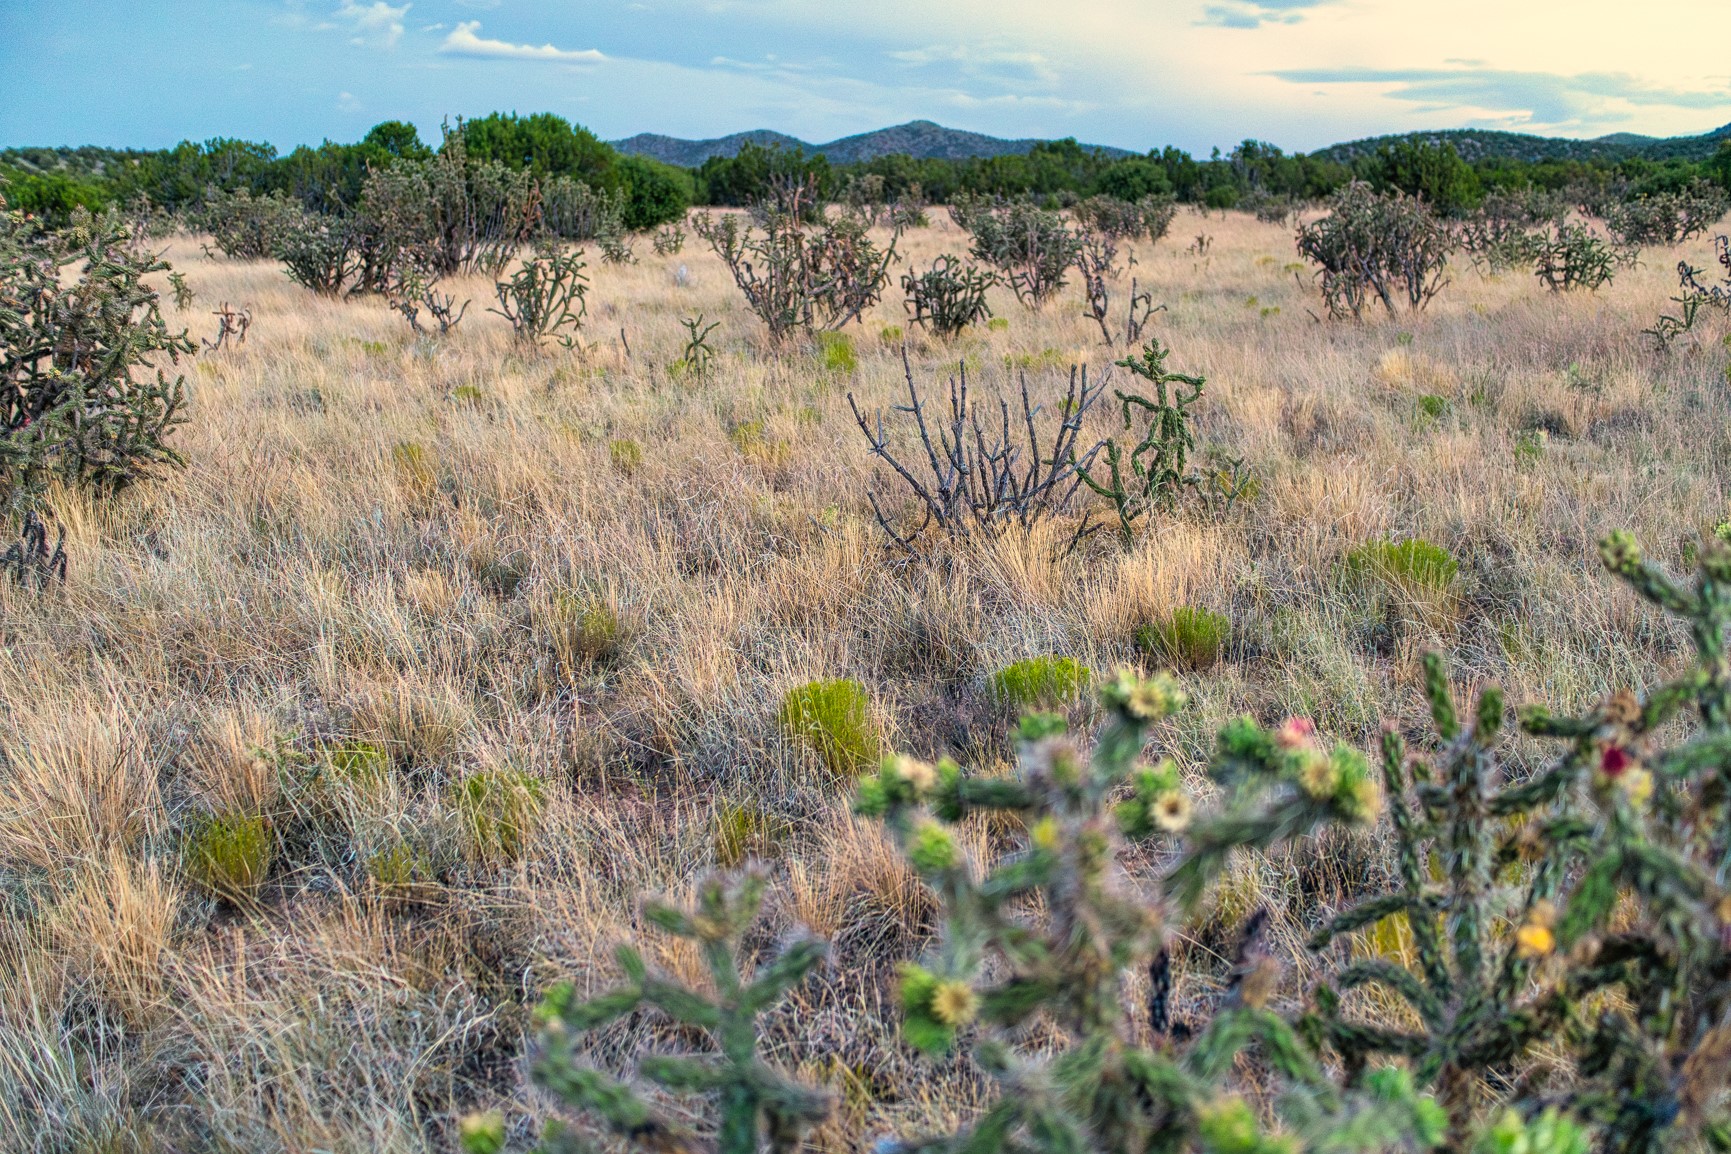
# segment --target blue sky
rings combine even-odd
[[[501,110],[557,112],[612,139],[646,130],[696,138],[767,126],[817,142],[917,118],[1004,136],[1070,137],[1140,150],[1171,143],[1199,152],[1254,136],[1297,150],[1388,131],[1474,126],[1575,136],[1696,133],[1731,122],[1731,2],[1720,0],[1330,0],[347,0],[0,0],[0,145],[86,143],[155,147],[218,135],[268,140],[282,148],[323,139],[353,140],[380,119],[411,119],[433,140],[443,117]]]

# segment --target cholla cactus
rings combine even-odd
[[[921,1049],[941,1053],[976,1023],[981,1032],[974,1059],[1004,1082],[1004,1094],[971,1131],[920,1145],[970,1151],[1144,1151],[1198,1143],[1212,1150],[1250,1151],[1283,1149],[1283,1143],[1261,1136],[1249,1105],[1217,1091],[1241,1051],[1251,1046],[1300,1093],[1307,1132],[1321,1132],[1350,1115],[1297,1035],[1268,1005],[1279,967],[1260,947],[1256,926],[1247,937],[1233,990],[1215,1020],[1181,1050],[1169,1036],[1154,1049],[1133,1044],[1123,978],[1133,968],[1164,974],[1167,908],[1132,891],[1117,860],[1125,839],[1186,839],[1189,849],[1166,887],[1179,900],[1195,900],[1235,847],[1269,842],[1331,820],[1361,820],[1375,812],[1375,796],[1364,761],[1348,751],[1324,754],[1301,725],[1274,736],[1246,722],[1223,733],[1218,775],[1233,791],[1231,812],[1209,821],[1192,821],[1191,804],[1172,762],[1138,766],[1147,730],[1183,706],[1185,694],[1166,676],[1145,679],[1124,670],[1099,690],[1106,716],[1091,755],[1084,755],[1052,714],[1023,719],[1020,775],[1005,780],[966,776],[955,763],[893,758],[860,789],[858,809],[887,821],[912,863],[943,900],[947,929],[933,957],[902,967],[904,1038]],[[1027,828],[1027,847],[980,877],[956,838],[955,823],[976,812],[1018,814]],[[1019,1058],[999,1031],[1022,1025],[1043,1011],[1074,1041],[1071,1047],[1046,1061]],[[1374,1130],[1391,1110],[1423,1113],[1411,1095],[1379,1082],[1382,1094],[1354,1104]],[[1024,913],[1029,898],[1046,911],[1043,923],[1029,924]]]
[[[710,973],[714,993],[698,992],[670,978],[651,972],[638,950],[622,946],[617,955],[628,984],[588,1002],[578,1002],[569,983],[552,989],[535,1014],[541,1029],[541,1051],[532,1069],[535,1081],[565,1102],[594,1113],[616,1133],[645,1147],[667,1151],[714,1151],[718,1154],[754,1154],[761,1149],[779,1152],[798,1148],[802,1134],[829,1114],[829,1095],[784,1076],[764,1062],[758,1051],[757,1020],[826,957],[826,945],[811,937],[798,938],[748,979],[740,972],[738,940],[756,916],[763,896],[764,878],[749,873],[734,887],[715,877],[702,883],[696,910],[688,913],[656,902],[645,905],[645,917],[666,932],[697,942]],[[704,1057],[651,1056],[638,1067],[642,1076],[676,1093],[713,1093],[719,1096],[721,1118],[713,1140],[701,1139],[653,1107],[628,1086],[574,1061],[572,1036],[631,1014],[647,1004],[685,1025],[709,1032],[720,1052]],[[572,1137],[560,1126],[549,1126],[548,1141],[556,1149]]]
[[[1584,717],[1563,720],[1538,707],[1521,716],[1527,733],[1569,743],[1556,765],[1518,785],[1503,786],[1494,751],[1505,714],[1500,692],[1485,690],[1469,727],[1460,723],[1439,658],[1426,658],[1426,689],[1441,746],[1435,769],[1413,758],[1392,730],[1383,737],[1383,770],[1393,805],[1401,889],[1363,903],[1333,920],[1314,944],[1398,916],[1410,926],[1416,966],[1381,958],[1352,962],[1319,987],[1307,1033],[1342,1054],[1350,1081],[1371,1053],[1405,1055],[1421,1082],[1434,1084],[1450,1116],[1450,1145],[1464,1149],[1490,1094],[1483,1073],[1512,1066],[1539,1043],[1571,1049],[1580,1075],[1561,1103],[1602,1128],[1602,1150],[1655,1151],[1678,1129],[1717,1144],[1731,1139],[1726,1087],[1731,1080],[1731,907],[1724,866],[1731,857],[1731,673],[1725,646],[1731,615],[1731,551],[1709,541],[1694,589],[1683,588],[1644,560],[1632,537],[1613,533],[1600,547],[1607,565],[1643,596],[1688,621],[1697,654],[1693,667],[1642,697],[1620,690]],[[1402,1030],[1346,1018],[1337,990],[1379,984],[1409,1004],[1418,1026]],[[1701,729],[1681,745],[1660,747],[1657,732],[1690,703],[1700,712]],[[1586,998],[1616,988],[1621,1002],[1603,1001],[1597,1021],[1587,1021]],[[1513,1095],[1522,1106],[1543,1104],[1528,1086]]]

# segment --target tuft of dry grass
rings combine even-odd
[[[0,1128],[32,1149],[444,1150],[461,1112],[498,1105],[524,1138],[544,1114],[518,1062],[531,1001],[556,976],[599,989],[645,892],[677,895],[720,858],[769,853],[778,891],[762,950],[799,921],[835,939],[838,964],[792,1000],[773,1030],[784,1061],[838,1087],[848,1107],[818,1145],[842,1151],[885,1131],[930,1132],[969,1117],[989,1091],[977,1070],[920,1062],[896,1040],[892,966],[931,933],[932,902],[902,860],[778,722],[789,687],[846,679],[863,685],[887,745],[995,769],[1007,745],[989,678],[1014,661],[1055,654],[1096,670],[1137,658],[1137,627],[1197,604],[1229,618],[1233,643],[1189,683],[1195,704],[1159,752],[1193,766],[1225,717],[1308,713],[1331,735],[1368,744],[1381,720],[1417,721],[1416,655],[1445,645],[1458,679],[1572,707],[1667,665],[1678,637],[1599,574],[1593,541],[1624,526],[1659,550],[1731,518],[1731,389],[1714,339],[1656,354],[1639,333],[1666,302],[1676,259],[1707,263],[1704,243],[1655,253],[1600,294],[1547,295],[1531,278],[1462,271],[1424,315],[1319,326],[1284,262],[1290,234],[1235,214],[1210,221],[1212,258],[1138,244],[1137,280],[1169,307],[1155,322],[1177,365],[1208,376],[1197,436],[1256,467],[1261,494],[1226,519],[1166,518],[1124,550],[1103,537],[1066,553],[1073,520],[984,543],[933,542],[914,562],[885,547],[865,495],[879,478],[846,406],[849,389],[868,412],[903,400],[897,293],[867,316],[848,353],[767,348],[720,263],[699,249],[594,273],[588,352],[528,352],[479,309],[449,339],[418,341],[382,302],[315,299],[270,266],[206,260],[186,237],[169,254],[200,296],[181,321],[205,336],[205,301],[246,303],[256,319],[247,344],[196,362],[182,472],[104,502],[57,493],[71,564],[67,585],[42,596],[0,582]],[[1235,920],[1266,903],[1287,945],[1384,867],[1376,837],[1238,862],[1210,917],[1187,930],[1178,995],[1194,1015],[1220,990]],[[986,395],[1026,375],[1037,398],[1056,400],[1072,360],[1099,372],[1125,350],[1101,347],[1074,290],[1039,314],[993,293],[1003,325],[907,345],[921,379],[937,382],[961,360]],[[184,839],[211,813],[254,814],[270,830],[270,874],[243,911],[203,896],[182,869]],[[1438,604],[1343,581],[1345,558],[1368,541],[1433,540],[1461,566]],[[695,314],[723,319],[709,376],[670,371]],[[594,1057],[608,1066],[668,1033],[651,1021],[600,1038]],[[966,239],[944,220],[903,241],[916,264]],[[982,857],[1015,845],[1014,829],[974,830]],[[447,286],[483,301],[488,283]]]

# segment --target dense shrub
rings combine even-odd
[[[181,358],[197,350],[185,332],[173,333],[162,316],[160,296],[144,279],[170,266],[137,248],[116,214],[78,215],[69,231],[54,233],[0,203],[0,500],[14,503],[56,478],[105,490],[116,489],[182,460],[167,443],[173,428],[183,421],[184,377],[178,370]],[[75,277],[64,270],[80,265]]]
[[[1079,202],[1073,210],[1076,220],[1093,231],[1116,240],[1135,240],[1144,238],[1156,243],[1166,235],[1176,214],[1176,203],[1169,197],[1146,197],[1134,203],[1107,196],[1094,196]]]
[[[952,339],[968,326],[982,324],[992,316],[986,293],[997,280],[996,275],[965,264],[945,253],[935,259],[929,270],[917,273],[911,269],[902,276],[902,283],[910,324],[918,325],[939,336]]]
[[[1329,199],[1329,216],[1300,227],[1296,241],[1299,252],[1319,266],[1317,276],[1329,316],[1360,318],[1370,301],[1380,301],[1391,316],[1397,312],[1397,300],[1404,299],[1408,308],[1418,312],[1446,285],[1445,272],[1452,239],[1448,229],[1418,200],[1401,193],[1379,195],[1364,183],[1353,183]]]
[[[994,203],[961,200],[949,208],[954,221],[973,237],[971,253],[975,259],[994,267],[1024,305],[1041,307],[1065,285],[1065,276],[1076,259],[1080,240],[1059,214],[1025,201]]]
[[[1627,247],[1677,244],[1702,234],[1720,221],[1731,207],[1731,199],[1724,188],[1704,180],[1696,180],[1685,188],[1633,197],[1608,206],[1604,213],[1607,230],[1620,245]]]
[[[1377,540],[1355,548],[1346,555],[1346,569],[1356,579],[1375,579],[1384,581],[1407,590],[1440,593],[1451,588],[1459,572],[1459,564],[1444,548],[1419,538],[1400,540]]]
[[[279,193],[255,197],[245,189],[229,192],[212,190],[203,207],[192,219],[194,226],[210,233],[217,249],[231,259],[262,260],[277,258],[288,237],[307,226],[307,213],[300,204]]]
[[[818,209],[815,184],[786,187],[776,199],[757,205],[755,230],[740,214],[698,214],[692,225],[728,267],[747,304],[768,328],[771,339],[779,343],[797,332],[811,333],[838,329],[855,320],[879,299],[888,281],[888,268],[895,255],[895,240],[881,250],[868,234],[865,222],[853,214],[826,216]]]
[[[1379,151],[1374,165],[1374,179],[1379,187],[1398,191],[1418,199],[1435,212],[1446,217],[1461,217],[1479,204],[1482,195],[1478,175],[1450,143],[1436,144],[1403,139],[1383,146]]]
[[[1535,256],[1535,230],[1562,223],[1568,212],[1568,204],[1561,197],[1536,189],[1528,188],[1512,192],[1502,191],[1486,195],[1476,211],[1462,222],[1458,234],[1461,245],[1476,263],[1494,272],[1531,265]]]

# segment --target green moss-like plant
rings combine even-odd
[[[554,633],[554,648],[565,673],[569,675],[580,669],[610,665],[619,657],[630,634],[618,613],[606,599],[595,594],[585,595],[562,590],[554,596],[551,614]]]
[[[784,698],[778,720],[787,739],[804,744],[817,754],[829,774],[837,780],[849,780],[875,766],[881,751],[881,737],[870,716],[869,695],[861,683],[847,678],[812,682],[789,691]]]
[[[1199,672],[1212,667],[1219,659],[1230,636],[1230,622],[1225,616],[1200,607],[1181,606],[1161,620],[1141,626],[1136,635],[1138,646],[1155,659],[1176,667]]]
[[[235,904],[250,902],[267,877],[274,852],[274,838],[265,817],[255,815],[229,813],[210,815],[197,822],[187,835],[183,849],[185,868],[193,881],[212,895]]]
[[[330,750],[327,761],[332,773],[343,780],[362,784],[376,782],[388,777],[391,767],[391,758],[382,746],[372,742],[360,740],[349,740]]]
[[[1076,700],[1089,679],[1090,671],[1073,657],[1037,656],[1013,663],[992,675],[989,685],[993,699],[1001,706],[1015,712],[1043,708],[1055,708]]]

